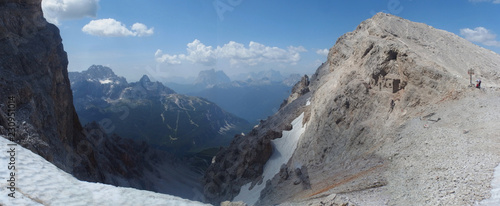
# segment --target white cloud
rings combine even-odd
[[[97,13],[98,6],[99,0],[42,0],[42,9],[45,17],[48,22],[58,25],[60,24],[60,20],[73,19],[77,19],[87,17],[96,17]]]
[[[197,63],[211,66],[215,64],[218,59],[227,59],[233,65],[244,64],[253,66],[262,63],[285,63],[295,65],[301,58],[300,53],[308,51],[304,47],[300,46],[298,47],[290,46],[285,49],[276,47],[271,47],[255,42],[251,41],[247,47],[243,44],[231,41],[221,47],[219,46],[215,48],[211,46],[207,46],[197,39],[192,42],[187,44],[187,53],[176,55],[163,54],[161,50],[157,50],[155,54],[155,58],[157,62],[173,64],[178,64],[182,60],[187,60],[194,63]]]
[[[466,39],[472,42],[477,42],[487,46],[493,46],[500,47],[500,41],[496,41],[496,34],[495,34],[483,27],[478,27],[474,29],[465,28],[460,30],[460,34],[466,38],[464,39]]]
[[[327,49],[320,49],[316,51],[317,54],[323,56],[328,56],[329,50]]]
[[[86,25],[82,28],[82,31],[88,34],[96,36],[114,37],[133,36],[148,36],[154,34],[154,28],[148,29],[146,25],[139,23],[134,23],[130,30],[122,23],[114,19],[110,18],[106,19],[92,20]]]
[[[475,2],[473,3],[482,2],[490,2],[496,4],[500,4],[500,0],[469,0],[469,2]]]
[[[192,62],[211,66],[215,64],[216,62],[216,54],[212,46],[207,46],[202,43],[197,39],[196,39],[192,42],[187,44],[187,55],[182,54],[178,56],[182,59],[186,59]]]
[[[162,50],[158,49],[155,54],[155,58],[157,62],[161,63],[174,64],[181,64],[180,58],[176,55],[163,54]]]
[[[148,36],[153,35],[154,31],[154,28],[152,28],[148,29],[147,26],[141,23],[136,23],[132,25],[131,29],[135,32],[137,36],[141,37],[144,36]]]
[[[255,65],[261,63],[288,63],[293,65],[297,63],[301,58],[300,53],[308,51],[304,47],[300,46],[298,47],[290,46],[286,49],[275,47],[271,47],[255,42],[251,41],[247,47],[240,43],[232,41],[226,44],[221,47],[217,47],[217,53],[219,58],[228,58],[231,64],[242,64]]]

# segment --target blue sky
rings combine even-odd
[[[230,76],[241,73],[273,69],[285,73],[313,73],[319,64],[326,60],[325,51],[333,46],[338,37],[347,32],[353,31],[358,24],[381,11],[452,32],[490,50],[500,53],[500,14],[500,0],[318,0],[314,1],[298,0],[124,0],[117,1],[102,0],[43,0],[44,16],[60,28],[63,42],[69,58],[69,71],[82,71],[94,64],[110,66],[116,73],[132,81],[137,80],[144,74],[161,81],[167,79],[183,80],[183,78],[194,77],[199,71],[213,68],[224,71]]]

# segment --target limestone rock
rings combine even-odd
[[[310,91],[309,88],[310,81],[308,76],[306,75],[304,75],[299,82],[298,82],[294,85],[292,89],[291,94],[280,106],[280,108],[293,101],[299,97],[309,92]]]
[[[471,43],[451,33],[433,28],[425,24],[412,22],[389,14],[380,13],[361,23],[356,30],[341,36],[330,50],[327,61],[319,67],[307,86],[310,91],[291,102],[286,102],[277,113],[259,125],[254,133],[262,134],[271,129],[268,125],[285,125],[302,112],[308,113],[307,126],[289,163],[287,169],[300,167],[301,180],[309,183],[308,187],[292,178],[284,179],[278,174],[266,185],[257,204],[266,205],[295,203],[302,205],[312,204],[321,197],[330,194],[338,194],[334,198],[345,199],[337,203],[352,205],[473,205],[489,195],[488,186],[492,176],[491,170],[500,162],[500,157],[490,145],[499,141],[494,135],[500,118],[494,103],[500,94],[499,55]],[[477,77],[482,79],[486,87],[480,90],[470,87],[467,72],[469,68],[475,68]],[[236,144],[250,152],[242,139],[236,139],[226,151],[216,156],[220,159],[226,159],[225,154],[233,152]],[[469,138],[472,131],[465,135],[461,126],[474,125],[476,134],[481,136],[473,140]],[[439,121],[422,121],[421,117],[436,111]],[[211,199],[221,198],[230,200],[231,196],[221,188],[220,196]],[[455,188],[471,187],[475,187],[474,192]],[[281,118],[288,111],[290,118]],[[222,162],[215,162],[212,167],[218,166]],[[310,97],[310,106],[304,103]],[[224,176],[235,175],[229,171]],[[233,167],[242,167],[237,162]],[[232,184],[233,188],[242,184]],[[241,181],[237,177],[233,182]]]

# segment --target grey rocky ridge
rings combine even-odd
[[[341,36],[330,50],[327,61],[320,66],[308,82],[305,77],[295,87],[294,92],[277,113],[261,123],[247,135],[236,137],[228,148],[218,153],[205,175],[205,197],[214,203],[232,199],[239,194],[243,185],[251,183],[251,188],[259,184],[265,184],[265,188],[259,193],[257,205],[311,205],[475,205],[490,197],[491,183],[494,168],[500,163],[500,137],[498,133],[500,126],[500,55],[471,43],[449,32],[437,29],[422,23],[416,23],[389,14],[379,13],[359,25],[356,30]],[[305,128],[290,159],[271,180],[262,183],[262,172],[273,150],[271,139],[280,138],[283,131],[290,130],[290,122],[303,113],[304,117],[303,124]],[[469,85],[468,69],[475,69],[475,78],[481,79],[484,85],[480,90]]]
[[[112,135],[107,135],[98,124],[92,123],[83,128],[73,105],[73,98],[67,71],[68,59],[57,27],[46,22],[43,17],[40,0],[5,0],[0,3],[0,135],[7,137],[15,129],[15,142],[46,159],[61,169],[81,180],[106,183],[121,186],[132,187],[179,195],[190,198],[196,196],[199,188],[198,179],[200,175],[192,171],[186,166],[163,152],[155,150],[147,145],[141,144]]]

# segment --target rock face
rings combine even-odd
[[[310,91],[309,88],[310,81],[308,76],[306,75],[304,75],[299,82],[294,85],[292,89],[291,94],[288,98],[284,100],[280,107],[282,107],[286,105],[287,103],[292,102],[299,97],[309,92]]]
[[[0,5],[0,42],[1,46],[0,51],[0,132],[5,135],[8,127],[7,114],[7,97],[15,97],[16,114],[16,140],[23,146],[39,154],[66,171],[71,170],[72,166],[67,157],[69,153],[74,153],[74,149],[81,139],[81,127],[76,113],[73,106],[72,96],[67,71],[68,62],[66,53],[63,49],[62,41],[57,27],[47,23],[43,17],[40,6],[41,0],[3,1]]]
[[[308,87],[310,91],[295,99],[294,94],[276,115],[261,123],[252,133],[257,135],[238,138],[234,140],[228,149],[219,153],[205,176],[205,194],[211,201],[231,200],[238,192],[242,182],[253,182],[258,185],[259,175],[255,174],[252,178],[241,178],[236,171],[245,170],[250,162],[267,156],[257,156],[252,159],[244,159],[252,156],[239,157],[233,154],[250,154],[260,149],[247,143],[263,141],[267,131],[281,132],[278,128],[266,125],[285,125],[304,111],[307,126],[291,159],[272,180],[267,182],[257,204],[270,205],[281,203],[286,205],[314,203],[316,199],[331,194],[343,203],[361,205],[472,205],[488,197],[493,168],[500,162],[500,156],[491,145],[499,142],[495,129],[499,127],[498,105],[494,103],[500,94],[499,55],[475,45],[453,34],[387,14],[381,13],[361,23],[354,32],[348,33],[339,38],[329,54],[326,62],[320,66],[311,78]],[[481,79],[485,85],[481,90],[470,87],[467,72],[470,68],[475,69],[475,78]],[[278,118],[287,113],[290,118]],[[230,168],[224,172],[216,168]],[[306,104],[306,98],[310,98],[310,104]],[[475,188],[473,192],[465,188]]]
[[[67,71],[68,62],[57,27],[46,22],[42,15],[41,0],[9,0],[0,2],[0,63],[0,134],[31,150],[80,180],[105,183],[180,195],[191,199],[199,194],[198,174],[193,172],[186,166],[169,156],[146,145],[123,139],[115,135],[107,135],[98,124],[90,124],[82,128],[73,104],[73,98]],[[123,81],[116,78],[105,68],[96,68],[95,72],[112,79],[103,79],[103,81]],[[111,95],[116,95],[111,88],[94,91]]]

